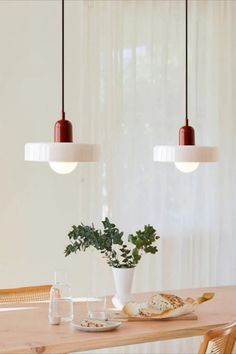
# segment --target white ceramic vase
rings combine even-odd
[[[134,273],[134,268],[112,268],[115,286],[115,294],[112,299],[113,304],[117,309],[121,310],[126,303],[133,300],[133,298],[131,292]]]

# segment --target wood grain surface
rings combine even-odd
[[[191,320],[171,321],[155,321],[125,322],[116,330],[110,332],[96,333],[84,333],[74,329],[70,323],[57,326],[48,325],[48,304],[43,303],[29,304],[30,309],[24,309],[28,305],[11,304],[14,308],[24,306],[23,310],[5,311],[0,311],[0,353],[17,354],[40,353],[57,354],[83,351],[101,348],[126,345],[147,342],[202,335],[209,329],[232,321],[236,319],[236,308],[235,304],[236,294],[236,286],[226,286],[222,287],[194,289],[174,290],[171,292],[184,298],[190,296],[194,298],[200,296],[203,292],[210,291],[215,293],[214,299],[199,306],[196,312],[198,319]],[[85,312],[86,304],[76,303],[74,307],[76,320]],[[153,293],[145,294],[137,294],[136,299],[140,301],[144,300]],[[10,307],[8,305],[3,305],[2,308]]]

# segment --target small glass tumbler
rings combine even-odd
[[[108,319],[107,315],[106,306],[106,297],[104,296],[99,296],[101,297],[91,298],[87,298],[87,304],[88,318],[91,319],[107,320]]]

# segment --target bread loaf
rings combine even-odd
[[[175,295],[163,293],[158,293],[154,295],[153,295],[148,302],[144,303],[138,303],[132,302],[125,305],[123,309],[123,312],[130,316],[135,316],[139,315],[144,316],[156,316],[164,313],[171,310],[174,310],[184,305],[184,301],[179,297]]]
[[[148,303],[143,303],[129,302],[124,306],[123,311],[126,315],[131,316],[136,316],[140,315],[140,314],[142,310],[143,309],[148,307]]]
[[[154,319],[157,319],[175,317],[179,316],[193,312],[198,305],[213,298],[215,293],[205,293],[200,297],[193,299],[189,297],[185,300],[175,295],[167,293],[156,293],[146,302],[140,303],[134,302],[130,302],[125,305],[123,309],[124,316],[144,318],[151,317]]]

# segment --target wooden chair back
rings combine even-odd
[[[52,285],[38,285],[36,286],[25,287],[6,289],[0,289],[0,303],[18,303],[27,302],[42,301],[49,300],[50,294],[50,290],[52,286]]]
[[[204,335],[198,354],[230,354],[234,351],[233,350],[236,339],[236,321],[234,322],[221,327],[210,330]]]

